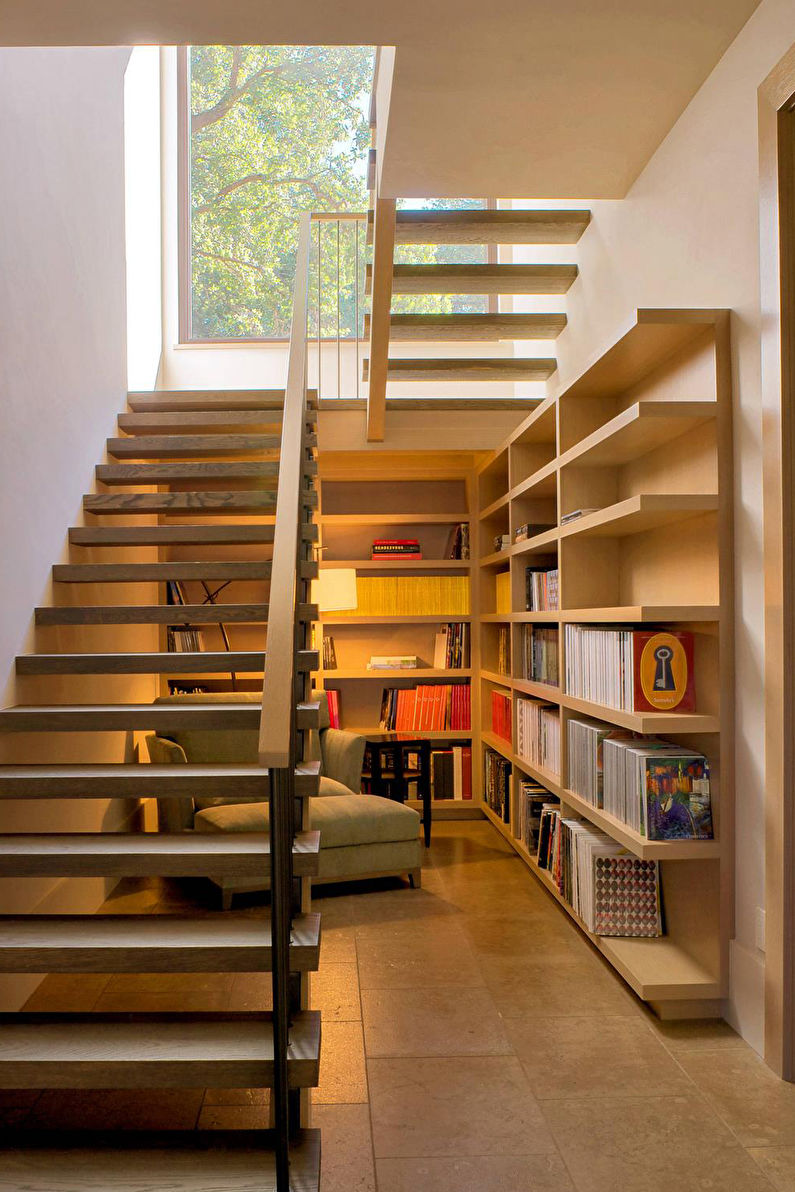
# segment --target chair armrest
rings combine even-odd
[[[366,740],[363,736],[343,730],[329,728],[321,734],[322,761],[324,775],[341,783],[354,793],[360,793],[362,768]]]
[[[194,800],[189,797],[157,797],[157,791],[153,790],[152,795],[157,798],[158,814],[158,827],[161,832],[179,832],[194,828]],[[187,758],[181,746],[169,740],[150,734],[145,738],[150,760],[153,765],[187,764]]]

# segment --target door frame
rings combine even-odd
[[[765,619],[764,670],[765,692],[765,890],[766,926],[765,989],[765,1060],[783,1079],[795,1080],[795,836],[795,551],[793,541],[795,530],[795,44],[759,87],[761,371],[764,521]]]

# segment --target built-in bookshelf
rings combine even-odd
[[[477,669],[475,634],[477,630],[472,579],[477,563],[471,543],[467,557],[450,558],[457,527],[465,527],[465,538],[473,538],[472,505],[475,455],[446,462],[444,451],[434,458],[430,475],[426,464],[418,469],[416,458],[338,460],[330,453],[320,458],[319,506],[320,616],[314,631],[324,664],[317,678],[325,689],[339,691],[341,728],[369,735],[383,734],[380,722],[384,689],[397,690],[454,688],[449,704],[458,709],[462,697],[457,687],[466,686],[470,698],[479,695],[472,678]],[[356,572],[357,601],[355,607],[328,612],[322,608],[323,574],[350,569]],[[472,706],[470,728],[447,727],[404,729],[431,741],[437,748],[472,741],[480,710]],[[433,801],[435,816],[480,814],[480,786],[478,770],[472,766],[473,799]],[[417,540],[422,558],[371,557],[374,540]],[[458,625],[457,650],[453,665],[439,665],[437,636],[445,625]],[[416,659],[416,667],[369,668],[372,657]],[[322,639],[332,637],[334,665],[329,666]],[[399,598],[403,611],[390,611]]]
[[[520,838],[520,782],[532,779],[560,803],[562,815],[601,832],[637,858],[658,863],[665,934],[641,938],[588,935],[634,990],[666,1017],[719,1013],[727,988],[733,893],[732,445],[728,313],[708,310],[642,310],[604,354],[580,375],[539,404],[479,468],[476,499],[478,538],[479,721],[475,755],[482,775],[484,751],[494,751],[511,763],[510,808],[501,816],[485,803],[482,810],[551,893],[586,930],[559,888]],[[691,751],[707,758],[713,837],[650,839],[571,788],[568,759],[568,724],[583,717],[619,732],[661,737],[677,752]],[[616,630],[661,630],[689,644],[695,689],[693,709],[643,710],[636,696],[623,708],[575,693],[566,668],[566,625]],[[510,742],[492,728],[492,692],[511,702]],[[545,742],[531,746],[538,756],[559,757],[553,769],[529,758],[527,731],[545,733]],[[634,748],[667,748],[632,741]]]

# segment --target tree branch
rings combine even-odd
[[[215,105],[191,116],[191,132],[195,133],[221,120],[235,104],[246,94],[264,77],[268,75],[277,75],[283,73],[290,63],[284,63],[274,67],[264,67],[254,73],[240,85],[238,81],[240,63],[235,64],[234,58],[227,91]]]
[[[252,183],[259,183],[272,186],[283,186],[299,184],[307,186],[318,197],[321,193],[321,189],[318,183],[311,177],[293,177],[275,178],[259,173],[253,173],[226,185],[210,200],[193,208],[193,215],[204,214],[237,190]]]
[[[193,247],[193,255],[207,258],[226,265],[243,267],[264,275],[265,271],[262,266],[234,257],[226,256]]]

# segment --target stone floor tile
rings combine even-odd
[[[625,984],[596,958],[584,953],[580,955],[547,957],[529,955],[508,957],[494,956],[483,967],[485,980],[499,1011],[507,1018],[523,1018],[528,1015],[545,1017],[626,1016],[637,1012],[637,1003]]]
[[[671,1055],[660,1043],[640,1016],[594,1018],[531,1017],[507,1020],[506,1027],[508,1038],[522,1064],[534,1095],[540,1100],[630,1095],[642,1097],[693,1093],[693,1084]]]
[[[417,1059],[368,1059],[375,1158],[430,1158],[497,1155],[502,1156],[554,1153],[554,1143],[518,1061],[511,1056]]]
[[[781,1146],[750,1148],[748,1152],[756,1162],[773,1187],[778,1192],[795,1192],[795,1145]]]
[[[578,1192],[753,1192],[771,1192],[771,1185],[745,1149],[740,1146],[703,1098],[697,1095],[686,1096],[601,1098],[542,1102],[542,1110]]]
[[[359,978],[362,989],[426,987],[436,985],[482,986],[484,981],[482,972],[465,933],[456,925],[444,919],[438,923],[424,925],[420,932],[411,925],[404,925],[376,934],[361,935],[358,940]]]
[[[323,1024],[322,1035],[319,1087],[312,1090],[312,1100],[314,1104],[366,1103],[368,1098],[362,1027],[361,1022],[332,1022]]]
[[[488,992],[484,989],[461,986],[425,987],[427,988],[362,990],[362,1001],[366,1051],[368,1056],[421,1056],[507,1055],[511,1052],[502,1021]]]
[[[463,1158],[381,1159],[377,1160],[378,1192],[576,1192],[562,1159],[556,1155],[538,1155],[530,1154],[516,1157],[495,1156]]]
[[[375,1181],[369,1108],[367,1105],[327,1104],[314,1106],[312,1113],[312,1126],[321,1129],[322,1145],[321,1182],[320,1192],[375,1192]]]
[[[361,1021],[361,1005],[357,964],[321,963],[319,971],[311,974],[310,988],[311,992],[310,1007],[321,1011],[324,1023],[336,1021]]]
[[[795,1146],[795,1085],[781,1081],[749,1047],[742,1050],[732,1048],[724,1051],[682,1053],[678,1057],[679,1061],[722,1119],[744,1146]]]

